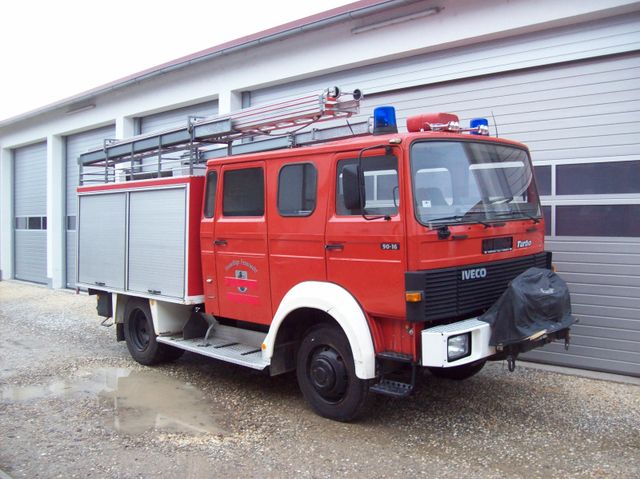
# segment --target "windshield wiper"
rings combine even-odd
[[[470,219],[468,215],[471,213],[474,214],[483,213],[481,212],[468,212],[463,215],[457,215],[445,217],[437,218],[428,222],[430,223],[434,221],[441,221],[454,220],[460,222],[468,218]],[[479,220],[471,220],[476,223],[482,224],[486,228],[493,226],[492,224]]]
[[[513,196],[505,196],[501,197],[497,197],[491,200],[485,201],[482,202],[486,205],[501,204],[505,204],[509,203],[513,200]]]
[[[511,212],[499,213],[493,216],[502,217],[511,216],[515,219],[517,219],[518,218],[513,216],[516,215],[523,216],[526,218],[532,220],[534,224],[536,224],[540,222],[540,218],[537,218],[527,213],[522,212],[518,211],[509,211]]]

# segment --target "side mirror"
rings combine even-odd
[[[342,186],[345,206],[348,210],[357,211],[362,210],[360,185],[359,176],[360,178],[358,164],[352,164],[348,165],[345,165],[342,171]]]

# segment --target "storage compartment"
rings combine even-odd
[[[121,289],[125,288],[125,241],[126,219],[126,193],[105,192],[104,194],[91,194],[79,197],[79,215],[80,219],[78,227],[78,283],[88,287],[103,287]]]
[[[84,287],[190,304],[203,302],[199,236],[199,223],[204,179],[200,177],[182,177],[163,180],[148,180],[79,188],[78,271],[78,284]]]
[[[176,297],[182,297],[185,291],[186,217],[186,187],[168,189],[131,192],[129,198],[129,254],[128,289],[131,291]]]

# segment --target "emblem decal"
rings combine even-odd
[[[477,268],[475,269],[461,270],[461,279],[464,281],[468,280],[472,280],[484,278],[487,276],[487,272],[486,268]]]
[[[247,280],[248,278],[248,272],[243,270],[235,270],[235,277],[236,279]],[[238,286],[237,289],[240,293],[244,293],[249,289],[245,286]]]

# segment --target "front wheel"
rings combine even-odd
[[[429,368],[429,371],[436,377],[455,380],[463,380],[471,377],[479,372],[484,367],[486,360],[480,360],[475,362],[459,366],[447,368]]]
[[[297,379],[303,395],[315,412],[324,417],[335,420],[346,422],[355,418],[362,411],[368,392],[368,381],[357,378],[352,354],[348,340],[340,329],[326,325],[321,325],[311,328],[302,341],[297,357]]]
[[[125,308],[124,323],[124,334],[126,343],[131,356],[138,362],[145,365],[152,365],[177,359],[183,354],[183,350],[168,345],[157,343],[149,304],[146,300],[136,299],[129,300]]]

